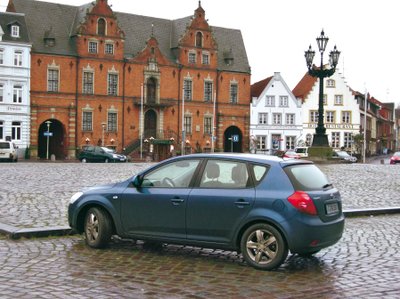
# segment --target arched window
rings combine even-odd
[[[147,81],[147,103],[156,103],[156,80],[153,78],[149,78]]]
[[[104,36],[106,33],[106,21],[102,18],[101,17],[98,21],[97,31],[98,35],[100,35]]]
[[[196,47],[202,47],[203,45],[203,36],[201,32],[197,32],[196,35],[196,39],[195,44],[196,42]]]

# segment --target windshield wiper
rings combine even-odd
[[[328,183],[322,186],[323,189],[334,186],[330,183]]]

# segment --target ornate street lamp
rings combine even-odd
[[[333,50],[330,52],[329,59],[330,68],[324,68],[323,59],[323,55],[325,51],[329,38],[325,36],[323,29],[321,35],[316,38],[318,46],[319,51],[321,54],[321,58],[320,67],[316,67],[312,62],[315,55],[315,51],[313,51],[310,45],[308,50],[304,52],[309,75],[319,78],[319,97],[318,120],[318,124],[316,128],[316,132],[313,139],[312,146],[323,147],[329,147],[328,139],[326,133],[326,129],[324,125],[324,97],[323,86],[324,78],[332,76],[335,72],[338,62],[340,54],[335,45]]]

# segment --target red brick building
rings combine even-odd
[[[98,0],[79,7],[28,0],[9,0],[7,11],[24,13],[33,44],[31,62],[31,156],[44,157],[47,139],[44,133],[48,130],[53,134],[50,138],[50,152],[58,158],[75,157],[76,151],[86,144],[101,144],[130,152],[139,150],[140,137],[154,143],[157,157],[161,159],[168,155],[169,143],[173,142],[179,152],[183,143],[187,151],[209,151],[213,144],[216,150],[241,152],[248,150],[250,87],[250,69],[241,33],[237,30],[210,26],[205,17],[205,12],[200,3],[193,16],[175,20],[168,20],[112,11],[106,0]],[[214,144],[211,135],[216,136]]]

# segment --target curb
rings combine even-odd
[[[47,227],[39,228],[20,228],[0,223],[0,234],[6,235],[10,239],[30,238],[34,237],[39,238],[53,236],[61,236],[72,235],[77,234],[70,227],[66,226]],[[400,207],[394,207],[390,208],[382,208],[360,209],[354,209],[344,210],[343,213],[346,217],[357,217],[368,216],[383,215],[400,213]]]

